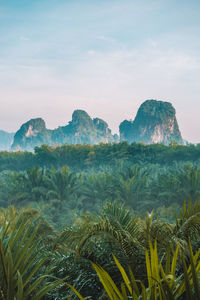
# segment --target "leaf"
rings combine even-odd
[[[74,293],[78,296],[80,300],[84,300],[84,299],[80,294],[72,285],[65,283],[66,285],[72,289]]]
[[[198,275],[196,269],[194,259],[193,253],[191,245],[191,242],[189,238],[189,249],[190,257],[189,255],[190,260],[192,275],[194,286],[195,295],[196,299],[200,299],[200,291]]]
[[[130,293],[131,294],[132,294],[132,290],[130,281],[124,269],[119,262],[115,256],[113,254],[113,257],[117,266],[120,271],[120,272],[122,275],[124,282],[126,285]]]
[[[121,294],[119,290],[107,272],[103,270],[100,266],[97,265],[92,263],[93,268],[94,268],[98,275],[107,293],[111,300],[119,299],[117,298],[116,297],[117,294],[119,298],[120,299],[123,300],[123,296]]]
[[[6,281],[6,285],[8,285],[8,277],[6,265],[6,262],[3,249],[2,245],[2,241],[0,238],[0,254],[3,268],[5,283]]]
[[[17,271],[18,281],[17,288],[18,286],[17,293],[17,300],[23,300],[23,281],[21,275],[19,271]]]

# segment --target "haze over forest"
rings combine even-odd
[[[1,108],[0,129],[12,132],[16,132],[20,125],[33,118],[40,117],[46,120],[47,127],[52,129],[67,123],[75,109],[85,109],[92,118],[98,117],[106,120],[113,133],[118,132],[118,125],[125,119],[134,119],[138,109],[142,102],[147,99],[159,99],[172,102],[177,112],[177,118],[181,132],[186,140],[196,143],[200,142],[199,136],[200,128],[199,116],[200,106],[199,96],[200,92],[199,80],[200,76],[200,3],[196,0],[170,0],[166,1],[156,0],[146,1],[142,0],[88,0],[82,1],[28,0],[12,0],[8,1],[2,0],[0,4],[0,90]]]

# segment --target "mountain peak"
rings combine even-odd
[[[176,112],[174,108],[170,102],[166,102],[158,100],[146,100],[140,107],[135,118],[133,122],[126,120],[120,124],[120,140],[126,140],[131,143],[132,142],[143,142],[147,144],[156,143],[163,143],[167,145],[172,141],[175,141],[182,144],[183,142],[176,118]]]
[[[119,137],[116,135],[112,135],[111,131],[106,122],[99,118],[91,118],[86,111],[77,109],[73,112],[71,121],[66,125],[53,130],[46,129],[45,121],[41,118],[32,119],[22,125],[15,135],[11,150],[33,150],[36,146],[40,146],[43,144],[51,145],[56,144],[81,144],[85,143],[89,144],[108,143],[119,142]],[[137,142],[142,142],[147,144],[156,143],[162,143],[167,145],[174,141],[182,145],[183,142],[176,118],[176,111],[171,103],[152,99],[150,100],[146,100],[139,108],[134,121],[125,120],[120,124],[120,141]]]
[[[77,109],[77,110],[74,111],[72,115],[72,120],[80,119],[84,118],[83,119],[87,118],[91,118],[90,117],[86,111]]]
[[[11,149],[14,150],[22,150],[20,149],[27,150],[31,150],[36,146],[38,146],[49,142],[49,135],[45,122],[42,118],[36,118],[30,120],[22,125],[19,130],[15,134],[13,143]]]
[[[60,127],[56,129],[52,130],[47,130],[44,120],[40,118],[32,119],[22,125],[15,135],[14,137],[14,141],[12,145],[12,150],[33,150],[37,146],[44,144],[52,145],[55,144],[81,144],[85,143],[92,144],[97,144],[101,142],[105,143],[109,142],[113,142],[117,139],[112,134],[106,122],[98,118],[93,119],[83,110],[75,110],[72,115],[72,119],[68,125]]]

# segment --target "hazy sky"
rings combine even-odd
[[[200,0],[0,0],[0,128],[9,131],[16,131],[20,125],[31,118],[40,117],[44,118],[49,129],[66,124],[70,121],[73,110],[78,108],[86,110],[90,116],[105,119],[113,131],[117,133],[119,123],[125,119],[133,119],[141,103],[147,99],[156,99],[172,102],[177,112],[177,117],[183,137],[192,142],[200,142]]]

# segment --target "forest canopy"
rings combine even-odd
[[[35,148],[35,152],[0,152],[0,228],[1,276],[0,287],[3,298],[8,299],[9,294],[16,295],[17,299],[71,299],[112,299],[141,299],[141,291],[147,298],[156,299],[155,292],[160,294],[160,299],[180,299],[193,299],[199,295],[199,283],[198,279],[200,267],[199,255],[200,239],[200,145],[178,145],[172,142],[169,146],[159,145],[129,144],[125,142],[119,144],[81,145],[68,145],[53,147],[45,145]],[[122,293],[124,298],[108,298],[106,291],[113,278],[112,295]],[[134,294],[127,282],[124,278],[129,279],[135,287]],[[157,267],[156,271],[149,266],[149,261]],[[156,281],[149,280],[149,276],[157,276]],[[190,296],[186,293],[189,285]],[[107,279],[102,281],[102,273]],[[26,253],[21,249],[28,249]],[[12,286],[7,283],[12,281]],[[161,285],[164,292],[160,290]],[[170,283],[166,278],[170,278]]]
[[[59,168],[66,165],[75,170],[81,170],[89,168],[98,168],[104,165],[108,166],[113,166],[117,163],[126,162],[132,164],[144,164],[148,163],[153,164],[170,165],[176,162],[197,162],[200,158],[200,144],[179,145],[173,141],[168,147],[162,144],[155,144],[147,145],[139,143],[128,144],[127,142],[120,142],[122,143],[91,145],[87,144],[81,145],[71,145],[55,146],[53,147],[45,145],[35,148],[34,152],[20,151],[14,152],[0,151],[0,171],[9,170],[14,170],[18,171],[22,170],[26,170],[34,166],[46,167],[48,168],[52,166]]]

